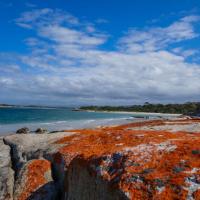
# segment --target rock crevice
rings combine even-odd
[[[61,199],[62,195],[63,187],[63,183],[61,180],[61,176],[64,176],[64,165],[62,168],[57,166],[52,156],[56,151],[59,145],[54,145],[51,143],[64,135],[69,135],[66,133],[57,133],[51,135],[47,134],[39,135],[22,135],[24,134],[7,136],[1,139],[4,145],[10,152],[6,154],[10,161],[10,167],[13,173],[13,179],[11,188],[12,192],[12,195],[7,199],[12,200],[25,200],[27,195],[31,193],[30,199]],[[49,168],[48,173],[39,170],[46,164]],[[31,186],[31,181],[36,181],[35,187]],[[45,192],[52,195],[43,196],[42,194]],[[38,182],[37,184],[37,179],[43,179],[43,182]],[[31,165],[33,167],[35,162],[35,167],[32,168],[35,170],[31,170]],[[6,198],[0,198],[0,200],[4,200]]]
[[[12,163],[11,159],[10,152],[11,151],[9,146],[4,144],[4,142],[3,138],[0,138],[0,200],[8,200],[13,199],[14,178],[14,172],[12,168]]]

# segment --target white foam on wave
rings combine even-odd
[[[17,129],[24,127],[28,127],[31,131],[35,131],[36,129],[40,127],[48,129],[50,131],[57,131],[73,129],[89,128],[93,128],[98,126],[102,126],[115,125],[120,124],[127,123],[127,120],[133,119],[135,118],[125,117],[121,118],[117,118],[99,119],[86,119],[76,120],[60,121],[48,122],[32,123],[28,123],[12,124],[0,125],[0,135],[15,133]]]

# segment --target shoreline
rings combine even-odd
[[[29,128],[31,132],[33,132],[38,128],[45,128],[50,132],[67,130],[82,129],[91,129],[106,126],[111,126],[125,124],[129,123],[130,121],[132,122],[140,120],[146,120],[141,118],[140,119],[128,117],[124,117],[126,118],[119,118],[99,119],[82,120],[66,121],[48,122],[30,123],[10,124],[8,124],[0,125],[0,136],[5,136],[11,134],[15,134],[15,132],[19,129],[23,127],[27,127]]]
[[[0,136],[4,136],[12,134],[15,134],[17,130],[23,127],[27,127],[29,128],[31,132],[33,132],[38,128],[44,128],[48,130],[48,132],[61,131],[65,130],[84,129],[89,129],[105,127],[110,126],[115,126],[140,121],[145,121],[155,119],[174,119],[179,118],[183,115],[179,114],[159,113],[134,112],[116,111],[97,111],[87,110],[83,110],[81,111],[88,112],[95,112],[121,114],[127,114],[132,115],[134,116],[129,116],[118,118],[95,119],[85,119],[81,120],[63,121],[42,122],[30,123],[8,124],[4,124],[0,125]]]
[[[30,134],[35,134],[35,130],[38,128],[43,128],[47,129],[49,134],[56,132],[71,131],[79,129],[79,130],[88,129],[92,129],[108,127],[113,127],[123,125],[127,125],[136,122],[144,122],[154,120],[166,120],[170,119],[171,120],[184,119],[184,117],[180,118],[176,117],[170,118],[141,118],[137,117],[139,118],[123,118],[113,119],[93,120],[84,121],[80,122],[80,121],[75,124],[75,125],[67,123],[62,123],[58,122],[55,126],[55,123],[49,123],[48,122],[49,126],[46,126],[42,125],[42,123],[28,124],[18,124],[18,126],[12,125],[5,125],[9,127],[12,126],[13,126],[13,131],[2,131],[0,125],[0,137],[2,137],[10,135],[15,135],[17,130],[24,127],[28,127],[30,130]],[[44,124],[48,124],[46,123],[44,123]],[[76,125],[79,124],[78,126]]]
[[[164,116],[162,117],[166,116],[179,117],[183,115],[184,114],[180,114],[166,113],[160,113],[144,112],[134,112],[130,111],[132,112],[124,111],[103,111],[87,110],[83,110],[81,109],[76,111],[81,112],[83,111],[88,112],[94,112],[105,113],[109,113],[124,114],[129,114],[138,115],[153,116]]]

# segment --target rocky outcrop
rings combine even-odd
[[[35,133],[39,134],[43,134],[48,132],[47,129],[41,128],[37,128],[39,129],[36,129]]]
[[[65,176],[64,170],[65,166],[61,164],[58,165],[54,160],[57,152],[59,148],[60,148],[64,145],[54,143],[59,139],[71,136],[75,133],[71,132],[58,132],[50,134],[47,133],[43,134],[28,134],[12,135],[4,137],[4,141],[8,148],[11,147],[11,155],[13,166],[14,171],[15,169],[15,176],[16,182],[19,186],[19,182],[22,183],[25,181],[20,177],[28,173],[26,169],[27,169],[27,163],[31,163],[32,160],[44,159],[48,160],[51,164],[51,170],[54,180],[54,187],[56,187],[56,195],[60,195],[62,188],[64,180],[64,174]],[[36,171],[37,174],[37,169],[40,170],[39,165],[38,168],[34,168]],[[38,196],[37,194],[37,199],[41,199]],[[40,186],[43,188],[48,186]],[[20,171],[26,171],[24,173]],[[33,198],[33,195],[30,197]],[[16,197],[16,192],[15,195]]]
[[[96,176],[92,173],[92,168],[90,170],[90,163],[89,164],[88,161],[81,157],[77,157],[70,163],[65,181],[66,193],[65,199],[68,200],[90,200],[88,199],[95,200],[120,200],[124,199],[124,200],[128,199],[128,198],[124,192],[119,189],[110,187],[111,185],[108,181],[104,180],[100,175]],[[95,160],[90,160],[89,162],[92,162]]]
[[[119,200],[123,199],[140,200],[172,200],[176,199],[183,200],[200,200],[200,119],[179,119],[177,120],[155,120],[142,122],[138,122],[120,126],[68,131],[60,133],[35,135],[29,134],[8,136],[4,138],[4,142],[11,147],[11,151],[13,166],[16,175],[14,191],[14,199],[18,200],[29,199],[50,199],[73,200]]]
[[[10,154],[10,147],[4,144],[3,139],[4,138],[0,138],[0,200],[11,200],[13,199],[13,195],[14,177],[14,173],[12,169],[12,166]]]
[[[185,200],[184,199],[196,200],[200,199],[199,193],[200,187],[200,129],[191,130],[195,123],[200,123],[200,120],[177,120],[171,121],[156,120],[144,122],[136,123],[115,127],[92,130],[83,130],[77,131],[77,135],[70,137],[63,138],[57,142],[66,145],[59,149],[60,161],[64,162],[68,170],[66,175],[65,186],[65,199],[130,199],[134,200],[139,199],[143,200],[150,199],[173,199]],[[179,126],[186,125],[190,132],[177,130],[175,133],[175,128],[171,130],[165,131],[164,127],[170,123],[171,126]],[[147,130],[140,130],[144,125]],[[156,128],[158,125],[160,129]],[[74,191],[80,191],[77,193]]]
[[[23,128],[17,130],[16,133],[17,134],[27,134],[31,131],[26,127],[23,127]]]
[[[53,200],[56,198],[57,194],[54,182],[53,181],[51,169],[51,163],[48,161],[44,159],[39,159],[35,160],[36,159],[28,161],[24,166],[18,175],[14,190],[14,200],[24,200],[28,199],[31,200],[38,199],[49,200]]]
[[[19,171],[27,161],[34,159],[38,159],[47,157],[53,154],[60,146],[59,144],[55,144],[54,142],[60,138],[66,137],[74,134],[73,133],[59,132],[55,133],[57,134],[43,134],[39,135],[35,134],[28,134],[12,135],[4,137],[4,142],[11,147],[12,158],[13,162],[13,167],[17,172],[18,173]]]

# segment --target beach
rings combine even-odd
[[[136,116],[141,116],[146,117],[144,116],[155,117],[159,117],[163,118],[167,117],[171,118],[178,117],[182,116],[182,114],[178,114],[166,113],[161,113],[145,112],[134,112],[118,111],[101,111],[87,110],[83,110],[87,112],[107,113],[122,114],[130,114]]]

